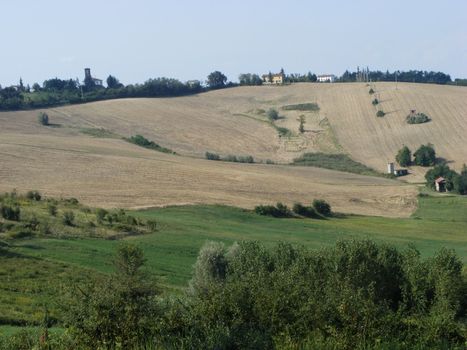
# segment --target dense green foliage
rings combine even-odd
[[[287,74],[285,77],[285,82],[288,83],[307,82],[317,82],[317,75],[311,72],[309,72],[305,74],[295,73]]]
[[[410,124],[419,124],[428,122],[431,120],[426,114],[419,112],[421,113],[410,113],[406,118],[407,123]]]
[[[207,84],[210,88],[215,89],[221,88],[224,87],[227,81],[227,77],[222,73],[219,71],[215,71],[211,73],[210,73],[207,78]]]
[[[325,201],[326,200],[318,199],[314,199],[312,203],[314,209],[320,214],[324,216],[331,216],[332,213],[330,204]]]
[[[317,342],[324,348],[353,349],[374,349],[396,344],[402,349],[423,348],[428,349],[461,348],[466,340],[467,279],[462,274],[463,263],[453,251],[441,249],[431,258],[423,259],[413,246],[401,251],[392,246],[367,240],[341,240],[328,249],[312,250],[286,243],[279,243],[269,248],[256,241],[242,241],[227,248],[221,243],[208,242],[200,250],[189,287],[182,295],[170,298],[157,298],[158,288],[142,269],[145,262],[142,250],[133,244],[118,247],[113,275],[82,286],[77,285],[63,300],[66,332],[56,340],[41,338],[44,345],[54,340],[57,349],[65,349],[72,342],[77,348],[132,349],[140,348],[207,349],[254,349],[305,348]]]
[[[427,186],[432,189],[436,188],[435,187],[435,180],[440,177],[444,178],[446,182],[446,190],[451,191],[463,195],[467,194],[467,167],[465,164],[459,175],[456,171],[451,169],[445,164],[440,164],[435,166],[431,169],[425,174],[425,178],[427,182]]]
[[[370,71],[368,73],[368,79],[373,82],[378,81],[388,81],[395,82],[393,81],[420,83],[449,84],[452,81],[450,75],[440,72],[411,70],[409,71],[396,71],[392,72]],[[345,71],[338,81],[343,82],[357,82],[357,72],[353,72]]]
[[[255,213],[265,216],[269,216],[277,218],[286,218],[293,217],[293,213],[292,212],[287,206],[280,202],[279,202],[275,205],[277,206],[269,205],[259,205],[254,208]]]
[[[170,149],[161,146],[154,142],[147,139],[141,135],[135,135],[125,140],[140,146],[146,148],[165,153],[173,154],[177,154],[175,152]]]
[[[282,107],[283,110],[289,110],[306,111],[310,111],[314,112],[315,111],[319,111],[320,109],[317,103],[301,103],[303,104],[299,104],[287,105]]]
[[[301,216],[309,218],[321,218],[321,217],[316,211],[314,207],[310,206],[304,206],[303,204],[299,203],[295,203],[293,206],[293,212],[300,216]]]
[[[262,85],[263,82],[260,76],[256,74],[247,73],[245,74],[240,74],[239,77],[239,84],[242,85],[254,85],[252,86],[258,85]]]
[[[411,165],[412,161],[412,158],[410,149],[406,146],[403,147],[403,148],[399,150],[396,156],[396,161],[402,166],[407,166]]]
[[[221,159],[219,154],[214,153],[210,152],[206,152],[205,154],[205,158],[209,160],[215,160],[217,161]]]
[[[365,175],[381,176],[383,175],[370,168],[362,164],[351,159],[348,155],[344,154],[337,154],[315,153],[306,153],[298,158],[294,159],[292,165],[303,166],[310,166],[324,168],[341,171]]]
[[[33,108],[48,107],[59,105],[88,102],[109,99],[135,97],[169,97],[180,96],[198,93],[204,91],[200,84],[195,84],[183,83],[176,79],[162,78],[150,79],[141,84],[123,86],[116,77],[110,76],[107,80],[108,87],[95,86],[93,81],[88,79],[82,86],[76,81],[71,79],[67,80],[63,80],[56,78],[47,80],[43,83],[42,87],[38,84],[34,84],[34,91],[28,91],[25,89],[18,89],[11,87],[0,89],[0,110],[12,110]]]
[[[414,153],[414,161],[415,165],[423,166],[425,167],[434,165],[436,161],[436,154],[433,145],[429,144],[425,145],[421,145]]]
[[[374,105],[378,105],[379,104],[379,100],[376,98],[372,100],[372,104]]]

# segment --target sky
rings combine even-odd
[[[467,0],[461,0],[283,0],[223,0],[127,0],[24,0],[18,1],[0,0],[0,79],[1,86],[17,84],[21,76],[25,84],[31,84],[55,77],[83,79],[85,66],[91,68],[93,76],[104,79],[111,73],[125,84],[141,83],[148,79],[165,76],[182,80],[197,79],[203,81],[211,71],[220,70],[232,81],[237,81],[239,73],[258,73],[277,72],[282,68],[288,73],[342,74],[346,70],[355,70],[358,65],[380,70],[430,70],[447,72],[453,78],[467,78]]]

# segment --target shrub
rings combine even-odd
[[[28,229],[36,232],[39,227],[40,223],[36,216],[34,215],[32,215],[27,221],[23,223],[23,228]]]
[[[225,161],[232,162],[238,162],[238,160],[236,156],[234,155],[230,155],[226,156],[223,160]]]
[[[373,105],[378,105],[379,103],[379,101],[376,97],[372,102]]]
[[[20,206],[15,206],[4,204],[2,204],[0,209],[2,217],[7,220],[15,221],[19,221],[20,219],[20,215],[21,211],[19,207]]]
[[[69,226],[73,226],[74,224],[75,215],[74,215],[73,211],[65,211],[63,214],[62,219],[62,223],[65,225]]]
[[[265,163],[271,165],[276,163],[272,160],[270,159],[269,159],[267,159]]]
[[[96,210],[96,219],[99,224],[101,224],[105,219],[108,213],[105,209],[100,208]]]
[[[410,113],[406,118],[407,123],[410,124],[419,124],[428,122],[431,120],[426,114],[422,113]]]
[[[282,127],[276,127],[276,129],[278,132],[280,136],[288,136],[292,134],[292,133],[288,128]]]
[[[378,110],[376,114],[377,117],[383,117],[385,116],[385,112],[381,110]]]
[[[331,214],[331,206],[324,200],[320,199],[316,199],[315,201],[314,199],[312,204],[314,209],[320,214],[326,216],[330,216]]]
[[[49,119],[48,115],[44,112],[40,112],[38,116],[38,120],[40,124],[44,126],[48,126],[49,124]]]
[[[307,111],[319,111],[320,108],[319,107],[317,103],[304,103],[300,104],[288,105],[282,107],[283,110],[288,110]]]
[[[410,165],[412,161],[411,157],[411,153],[410,149],[406,146],[403,147],[403,148],[399,150],[396,156],[396,161],[402,166],[408,166]]]
[[[313,207],[307,207],[303,205],[300,203],[295,203],[293,207],[293,212],[301,216],[312,218],[318,217],[318,215]]]
[[[374,88],[370,88],[369,93],[371,95],[375,93],[376,92],[372,89]]]
[[[289,208],[285,205],[279,202],[275,205],[277,206],[269,205],[262,205],[256,206],[254,210],[257,214],[265,216],[270,216],[278,218],[282,218],[289,217],[293,216],[293,215]]]
[[[151,231],[153,231],[151,232],[157,231],[158,224],[156,220],[148,220],[146,223],[147,228]]]
[[[414,163],[417,165],[426,167],[427,166],[431,166],[435,164],[436,160],[436,154],[432,144],[428,144],[426,145],[422,145],[415,151],[414,156]]]
[[[156,143],[147,139],[141,135],[136,135],[134,136],[133,136],[128,139],[126,139],[127,141],[140,146],[146,148],[154,150],[165,153],[176,154],[175,152],[174,152],[170,149],[163,147]]]
[[[26,195],[26,198],[30,200],[39,201],[40,201],[42,197],[40,193],[37,191],[28,191]]]
[[[251,156],[241,156],[239,157],[238,158],[238,162],[243,163],[254,163],[254,158]]]
[[[52,216],[56,216],[57,212],[57,207],[55,203],[48,203],[47,206],[48,213]]]
[[[277,111],[278,110],[273,109],[269,109],[266,114],[268,118],[270,121],[274,121],[279,119],[279,115]]]
[[[209,160],[215,160],[217,161],[221,159],[219,155],[219,154],[208,152],[205,153],[205,158]]]

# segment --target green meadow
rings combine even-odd
[[[200,247],[208,240],[221,241],[227,244],[243,240],[257,240],[270,244],[280,241],[285,241],[314,248],[330,245],[340,239],[351,238],[370,238],[376,241],[389,243],[403,249],[412,244],[426,257],[443,247],[454,249],[463,261],[467,263],[467,198],[458,196],[434,196],[420,195],[419,208],[411,218],[401,219],[344,215],[326,219],[280,219],[256,215],[251,211],[225,206],[188,206],[161,208],[132,212],[133,216],[146,220],[158,220],[158,229],[155,233],[132,236],[124,239],[137,243],[144,249],[149,271],[154,274],[167,292],[177,292],[187,285]],[[120,240],[97,238],[72,238],[66,239],[48,238],[33,238],[14,241],[6,254],[1,255],[0,274],[4,282],[0,290],[2,323],[22,325],[31,322],[39,322],[45,305],[52,310],[52,316],[57,316],[56,297],[62,288],[100,274],[112,272],[112,256]]]

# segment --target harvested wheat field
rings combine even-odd
[[[424,84],[398,83],[397,90],[395,83],[377,83],[372,85],[376,92],[373,96],[368,94],[370,87],[363,83],[341,84],[303,84],[286,86],[242,87],[214,91],[198,95],[178,98],[143,99],[127,99],[107,101],[56,108],[48,111],[52,120],[66,128],[66,132],[77,135],[82,128],[104,128],[123,136],[140,134],[183,155],[201,157],[208,151],[226,155],[251,155],[257,159],[287,163],[302,153],[307,152],[347,153],[356,160],[382,172],[386,169],[386,161],[393,161],[396,151],[406,144],[414,151],[419,145],[430,142],[434,145],[438,155],[446,160],[458,171],[467,159],[467,88],[461,87]],[[6,130],[24,132],[24,123],[29,123],[35,119],[36,112],[5,113],[1,120],[9,119],[8,115],[17,120],[14,126],[5,125]],[[292,135],[282,138],[268,121],[265,112],[270,108],[278,109],[281,119],[274,124],[290,129]],[[404,119],[412,109],[428,114],[432,120],[426,124],[408,125]],[[308,102],[318,103],[320,110],[316,112],[282,110],[283,106]],[[380,119],[375,116],[377,108],[370,103],[375,96],[381,101],[378,107],[386,112],[386,116]],[[414,168],[409,180],[422,181],[423,169]],[[299,115],[305,115],[305,134],[298,133]]]
[[[86,204],[107,207],[125,207],[129,208],[202,203],[216,203],[251,208],[260,203],[273,203],[280,200],[290,204],[296,201],[310,202],[314,198],[326,198],[337,211],[361,214],[392,216],[407,216],[416,208],[416,188],[383,178],[368,177],[320,169],[269,165],[217,162],[165,154],[141,148],[118,139],[101,139],[84,136],[60,135],[60,127],[43,133],[31,134],[0,133],[0,191],[37,189],[49,196],[60,197],[76,197]]]
[[[36,111],[0,112],[0,191],[37,189],[54,196],[74,196],[89,204],[107,207],[138,207],[193,203],[219,203],[250,208],[259,203],[307,201],[319,197],[329,200],[336,210],[353,213],[392,216],[408,216],[415,207],[416,188],[397,181],[342,173],[320,169],[291,167],[280,165],[240,164],[208,161],[201,159],[206,151],[227,155],[253,155],[258,161],[270,159],[280,163],[287,163],[304,152],[348,153],[352,158],[383,172],[387,161],[393,161],[395,153],[405,144],[414,149],[423,143],[433,142],[439,156],[445,158],[453,168],[459,169],[467,159],[467,89],[461,87],[418,84],[402,84],[378,83],[373,86],[386,116],[378,119],[366,84],[298,84],[276,87],[243,87],[220,90],[189,97],[150,99],[123,99],[54,108],[47,110],[54,127],[39,126]],[[119,139],[139,133],[163,146],[173,149],[180,156],[172,156],[140,148]],[[433,119],[428,124],[406,125],[405,117],[411,109],[426,113]],[[275,124],[289,129],[291,134],[280,137],[264,112],[271,108],[277,109],[281,117]],[[284,105],[317,102],[320,111],[283,110]],[[114,138],[98,138],[85,135],[82,131],[100,129],[112,131]],[[421,182],[424,169],[414,167],[406,180]],[[299,115],[306,117],[305,134],[298,133]]]

